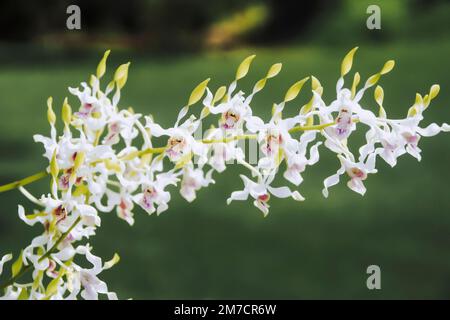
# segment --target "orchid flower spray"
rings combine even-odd
[[[169,209],[172,193],[178,188],[181,196],[189,202],[194,201],[201,189],[214,184],[216,176],[232,164],[244,166],[249,175],[241,175],[242,189],[232,192],[226,201],[230,206],[235,201],[250,201],[264,216],[268,215],[272,197],[304,201],[300,187],[304,170],[320,161],[320,151],[327,150],[336,156],[337,171],[324,180],[322,193],[327,198],[331,188],[343,180],[351,191],[364,195],[366,191],[365,180],[377,172],[376,163],[384,161],[394,168],[399,157],[408,154],[421,161],[420,140],[450,129],[448,123],[423,125],[424,114],[440,90],[436,84],[423,96],[419,94],[403,119],[389,119],[383,104],[384,92],[377,82],[394,68],[394,61],[388,60],[380,70],[360,85],[361,78],[358,72],[354,73],[352,81],[348,86],[344,79],[350,72],[357,47],[344,56],[333,102],[324,102],[322,84],[314,76],[303,78],[288,89],[283,100],[273,103],[271,119],[265,120],[254,114],[251,106],[253,99],[282,68],[280,62],[271,66],[264,77],[256,82],[249,95],[238,89],[238,81],[245,77],[255,56],[248,56],[238,67],[234,80],[229,85],[211,89],[208,79],[196,86],[174,120],[172,127],[162,127],[155,117],[120,108],[120,98],[128,77],[129,63],[119,65],[110,82],[102,83],[110,50],[105,53],[89,81],[68,90],[74,97],[64,99],[61,110],[62,130],[57,130],[53,99],[47,99],[47,116],[50,127],[49,136],[35,135],[34,140],[42,145],[49,164],[45,170],[26,178],[0,187],[0,193],[17,188],[35,207],[34,211],[18,205],[18,216],[27,226],[42,225],[42,233],[34,238],[15,258],[9,252],[0,258],[0,275],[4,270],[5,264],[12,260],[10,279],[0,285],[1,299],[118,299],[116,295],[99,276],[103,272],[120,261],[118,253],[106,261],[97,256],[89,241],[101,224],[102,213],[113,212],[130,225],[134,225],[134,210],[139,207],[149,214],[160,214]],[[283,111],[308,85],[310,100],[291,117],[285,117]],[[30,193],[24,186],[49,176],[49,191],[37,197]],[[354,155],[346,142],[357,129],[365,132],[365,142]],[[363,107],[362,98],[372,88],[378,111]],[[253,163],[242,145],[245,141],[254,143],[258,158]],[[214,125],[198,135],[206,118],[213,119]],[[154,146],[155,138],[163,144]],[[275,180],[279,172],[282,179]]]

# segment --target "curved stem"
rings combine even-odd
[[[2,186],[0,186],[0,193],[18,188],[19,187],[27,185],[31,183],[39,180],[47,176],[49,174],[45,171],[43,171],[25,178]]]
[[[35,197],[27,190],[22,186],[21,186],[18,188],[21,193],[29,200],[35,204],[41,206],[45,206],[44,204]]]
[[[48,251],[38,259],[38,263],[49,257],[57,248],[60,243],[65,239],[81,220],[81,216],[79,216],[72,224],[67,231],[62,234]],[[32,264],[28,264],[28,265],[22,268],[18,274],[11,278],[0,286],[0,290],[4,289],[15,282],[30,270],[32,266]]]
[[[289,130],[289,133],[292,133],[301,131],[320,130],[330,126],[335,125],[335,122],[331,122],[331,123],[322,124],[318,125],[306,126],[296,126]]]

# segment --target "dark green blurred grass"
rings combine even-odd
[[[422,140],[423,160],[419,164],[412,158],[400,159],[398,167],[392,169],[380,162],[378,175],[370,176],[366,183],[368,191],[364,198],[348,190],[344,184],[333,188],[329,200],[321,196],[322,180],[338,169],[338,163],[322,148],[323,162],[307,171],[300,190],[307,199],[304,203],[273,199],[269,216],[265,219],[250,203],[234,203],[227,207],[225,201],[232,191],[242,187],[238,175],[241,169],[233,167],[216,177],[216,185],[201,191],[195,204],[186,204],[174,190],[170,209],[159,217],[149,216],[136,209],[136,224],[131,228],[112,213],[102,215],[102,226],[91,240],[97,254],[109,259],[117,250],[122,258],[121,263],[103,275],[112,290],[118,291],[120,297],[161,299],[168,298],[448,298],[450,293],[450,202],[448,197],[449,169],[449,135],[442,134],[436,137]],[[132,61],[129,80],[123,94],[122,107],[133,106],[138,112],[154,114],[156,120],[165,126],[172,125],[179,108],[197,83],[211,75],[213,88],[231,81],[238,63],[248,54],[255,52],[257,56],[249,77],[242,82],[244,90],[249,91],[253,82],[263,76],[272,63],[283,62],[283,72],[268,83],[267,89],[255,99],[254,112],[268,117],[272,102],[279,101],[291,83],[313,73],[323,84],[327,101],[333,96],[341,59],[348,49],[322,46],[246,50],[170,58],[129,57]],[[31,140],[33,133],[48,133],[45,112],[45,101],[50,94],[61,103],[68,86],[75,86],[95,71],[96,60],[74,62],[18,65],[0,67],[0,184],[37,172],[46,165],[41,156],[43,150]],[[415,91],[426,93],[433,83],[441,84],[441,93],[427,112],[427,122],[450,122],[448,59],[450,55],[450,40],[435,42],[360,47],[354,66],[364,79],[379,69],[388,58],[396,59],[397,65],[393,72],[381,80],[385,93],[385,108],[391,117],[396,118],[404,115],[414,99]],[[40,229],[27,227],[17,218],[17,203],[24,203],[29,210],[33,207],[16,191],[0,194],[0,254],[19,251]],[[380,265],[382,272],[382,291],[367,291],[365,269],[371,264]],[[36,193],[47,192],[47,182],[41,182],[29,188]],[[302,98],[287,107],[296,110],[310,95],[305,93]],[[370,91],[366,100],[369,106],[376,108]],[[113,52],[112,62],[119,63]]]

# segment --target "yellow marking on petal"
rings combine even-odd
[[[203,119],[209,115],[210,113],[209,106],[208,108],[207,106],[203,108],[200,115],[200,119]]]
[[[275,77],[281,71],[282,67],[282,63],[277,63],[273,65],[272,65],[269,70],[266,76],[267,79]]]
[[[77,152],[74,163],[74,171],[78,169],[84,162],[85,158],[85,153],[83,152]]]
[[[374,97],[377,103],[377,104],[381,106],[383,104],[384,96],[384,92],[381,86],[377,86],[374,92]]]
[[[383,75],[390,72],[394,67],[395,66],[395,62],[394,60],[391,60],[387,61],[380,72],[381,75]]]
[[[94,75],[91,75],[89,81],[90,86],[93,87],[94,84],[97,79]]]
[[[116,172],[121,172],[121,168],[119,163],[111,160],[112,159],[106,159],[104,162],[107,169]]]
[[[423,104],[423,100],[422,96],[418,93],[416,93],[415,101],[414,105],[421,105]]]
[[[63,121],[66,126],[69,126],[72,118],[72,110],[70,105],[69,105],[67,97],[64,100],[62,108],[62,117]]]
[[[120,65],[117,69],[114,75],[114,80],[116,83],[119,89],[122,89],[126,83],[127,82],[129,66],[130,66],[130,62],[128,62],[128,63]]]
[[[47,118],[48,122],[52,125],[54,125],[56,121],[56,116],[54,112],[52,107],[53,99],[51,96],[47,99],[47,108],[48,106],[47,113]]]
[[[212,104],[213,105],[217,102],[223,98],[226,92],[226,87],[224,86],[222,86],[218,88],[215,94],[213,99]]]
[[[370,77],[369,78],[366,82],[365,86],[368,88],[369,87],[371,87],[376,84],[379,80],[381,76],[381,74],[379,73],[374,75],[373,75]]]
[[[43,217],[47,216],[47,213],[43,212],[37,212],[37,213],[26,215],[25,216],[26,219],[31,220],[32,220],[38,217]]]
[[[347,54],[344,58],[341,65],[341,77],[345,76],[351,69],[354,55],[358,49],[358,47],[355,47],[347,53]]]
[[[271,112],[272,118],[274,116],[276,109],[276,105],[274,102],[272,106]]]
[[[59,282],[64,274],[66,269],[60,268],[58,272],[58,276],[51,281],[50,282],[47,287],[45,293],[45,299],[48,299],[57,293],[58,286]]]
[[[320,82],[315,76],[311,76],[311,86],[312,90],[316,90],[322,87]]]
[[[284,101],[285,102],[291,101],[292,100],[296,98],[300,92],[304,84],[308,81],[309,77],[307,77],[297,82],[289,88],[285,96]]]
[[[276,158],[276,162],[275,163],[277,168],[280,165],[283,159],[284,155],[283,149],[281,148],[279,148],[278,151]]]
[[[376,101],[379,106],[379,117],[382,118],[386,118],[386,114],[385,110],[383,106],[384,94],[384,92],[381,86],[377,86],[374,92],[374,97]]]
[[[356,94],[356,89],[358,85],[360,82],[360,75],[357,71],[354,75],[353,82],[351,90],[351,97],[354,98]]]
[[[176,163],[175,168],[175,169],[179,169],[182,168],[191,161],[193,155],[192,152],[189,152],[189,153],[181,157],[181,159]]]
[[[111,268],[115,265],[120,261],[120,256],[116,253],[115,253],[112,259],[106,262],[105,263],[103,269],[104,270],[110,269]]]
[[[309,101],[308,103],[303,106],[302,107],[300,110],[300,114],[304,115],[305,114],[306,114],[312,110],[313,103],[314,99],[314,95]]]
[[[208,78],[195,87],[190,96],[187,106],[190,106],[198,102],[203,96],[206,89],[207,85],[210,80],[210,78]]]
[[[260,91],[265,87],[267,80],[267,78],[263,78],[259,80],[258,80],[253,89],[253,93],[256,93]]]
[[[378,82],[382,75],[386,74],[392,70],[395,64],[395,62],[394,60],[390,60],[386,62],[380,72],[375,74],[368,78],[368,79],[366,82],[365,87],[368,88],[373,86]]]
[[[112,91],[114,89],[115,83],[116,82],[112,81],[108,83],[106,90],[108,91]]]
[[[434,99],[439,93],[440,89],[440,86],[438,84],[434,84],[430,89],[430,94],[429,92],[430,98],[430,100]]]
[[[418,93],[416,93],[415,101],[413,106],[409,108],[408,113],[408,117],[412,117],[419,113],[418,107],[423,105],[423,100],[422,96]]]
[[[53,179],[56,179],[58,175],[59,171],[59,167],[57,162],[56,153],[56,149],[53,153],[50,163],[50,174],[52,175]]]
[[[239,66],[237,70],[235,80],[237,80],[241,79],[246,76],[249,70],[249,68],[253,60],[256,56],[257,55],[251,55],[243,60]]]
[[[281,71],[282,65],[281,63],[277,63],[273,65],[272,65],[268,71],[265,77],[257,81],[253,88],[253,92],[252,93],[253,95],[262,90],[265,86],[267,82],[267,80],[274,77]]]
[[[106,69],[106,65],[107,59],[110,53],[110,50],[106,50],[102,58],[97,67],[96,74],[97,78],[100,79],[105,73]]]
[[[429,94],[424,97],[424,104],[425,108],[427,108],[432,100],[438,95],[440,90],[440,86],[438,84],[434,84],[430,89],[430,90]]]
[[[89,195],[89,191],[88,187],[84,184],[80,184],[82,185],[77,186],[73,192],[72,191],[72,195],[75,197],[78,197],[82,195]]]

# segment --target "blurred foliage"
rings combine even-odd
[[[0,41],[26,42],[31,41],[44,43],[50,46],[58,46],[75,48],[102,45],[148,49],[161,52],[187,50],[198,50],[206,48],[227,48],[248,43],[259,44],[276,44],[294,40],[303,41],[307,40],[334,43],[344,43],[349,34],[361,41],[391,40],[421,36],[441,37],[449,32],[448,18],[450,11],[449,1],[437,0],[432,1],[416,0],[321,0],[301,2],[294,0],[279,1],[275,0],[256,0],[242,1],[234,0],[205,2],[204,0],[129,0],[125,3],[105,0],[42,0],[38,1],[14,0],[3,0],[0,4]],[[82,31],[69,31],[65,28],[67,16],[66,9],[69,4],[76,4],[80,6],[82,14]],[[365,9],[372,4],[380,5],[383,31],[369,30],[364,26],[368,15]]]

